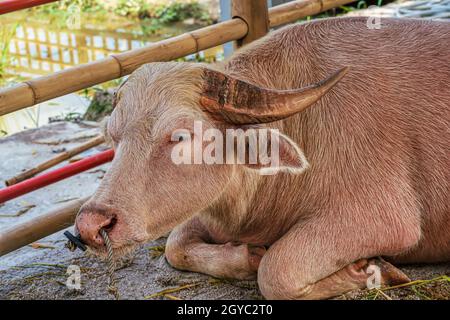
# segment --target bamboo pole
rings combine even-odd
[[[302,0],[291,2],[271,8],[269,12],[270,27],[273,28],[287,23],[291,23],[308,16],[317,14],[321,12],[353,2],[355,0]]]
[[[74,148],[64,152],[20,174],[5,181],[6,186],[10,186],[18,183],[34,176],[39,173],[52,167],[68,159],[89,149],[101,144],[105,141],[104,137],[100,135]]]
[[[67,204],[31,220],[12,227],[0,233],[0,256],[4,255],[54,233],[64,229],[72,225],[75,219],[77,213],[80,208],[89,198],[88,197],[81,199],[72,201]]]
[[[104,59],[70,68],[45,76],[30,80],[9,88],[0,89],[0,116],[70,93],[129,74],[143,64],[156,61],[167,61],[182,57],[190,54],[245,37],[248,33],[249,29],[247,25],[242,19],[236,18],[161,41],[154,43],[142,48],[110,56]],[[269,9],[269,15],[270,27],[274,27],[300,19],[309,15],[317,14],[328,9],[354,1],[355,0],[299,0]]]

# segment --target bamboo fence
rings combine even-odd
[[[130,74],[140,66],[146,63],[158,61],[169,61],[232,41],[243,39],[250,30],[247,24],[242,18],[236,18],[219,23],[158,42],[142,48],[112,55],[104,59],[74,67],[24,82],[12,87],[0,89],[0,116],[61,96]],[[298,0],[269,9],[269,26],[273,28],[312,15],[319,13],[338,6],[352,2],[355,0]]]

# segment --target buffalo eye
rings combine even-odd
[[[187,130],[177,130],[173,132],[170,138],[170,142],[176,143],[186,141],[190,141],[191,139],[191,132]]]

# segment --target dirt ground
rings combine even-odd
[[[61,232],[37,241],[34,247],[27,246],[0,258],[0,299],[112,299],[107,290],[108,277],[105,263],[80,251],[72,252],[65,248],[65,239]],[[120,295],[124,299],[263,299],[254,281],[234,281],[220,280],[196,273],[178,271],[169,266],[164,257],[164,237],[144,246],[137,251],[134,258],[119,268],[116,273]],[[29,130],[0,140],[0,179],[4,180],[38,163],[95,135],[98,131],[97,123],[83,123],[79,124],[60,122],[35,130]],[[0,207],[0,233],[12,225],[32,219],[69,200],[86,196],[92,193],[99,184],[108,164],[13,200]],[[378,291],[358,290],[335,299],[450,299],[450,264],[407,266],[400,268],[415,282],[411,285],[397,289]],[[81,290],[70,289],[65,285],[68,278],[67,268],[72,265],[79,266],[81,271]],[[9,217],[25,209],[30,209],[19,216]],[[85,156],[104,147],[99,147],[82,155]]]

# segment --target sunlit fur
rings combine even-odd
[[[211,66],[182,63],[156,63],[145,65],[133,74],[119,92],[119,102],[106,128],[116,147],[116,156],[112,166],[90,204],[108,204],[119,212],[118,225],[110,234],[116,248],[130,240],[139,241],[154,239],[176,227],[167,242],[166,257],[175,267],[223,277],[247,278],[258,275],[258,285],[267,298],[324,298],[366,285],[364,281],[353,276],[362,263],[351,264],[359,259],[382,256],[396,262],[434,262],[450,260],[450,218],[449,199],[450,177],[449,135],[450,119],[450,23],[429,21],[382,19],[382,29],[367,29],[367,17],[323,20],[285,27],[245,47],[225,62]],[[223,128],[228,124],[211,122],[199,111],[198,102],[202,85],[202,68],[211,67],[262,87],[281,89],[299,88],[321,80],[343,66],[350,66],[350,72],[323,98],[305,111],[290,118],[267,126],[278,129],[297,143],[306,156],[310,167],[301,174],[280,173],[273,176],[263,176],[244,166],[200,166],[189,168],[173,166],[167,156],[166,136],[173,130],[185,126],[195,119],[204,120],[208,126]]]

